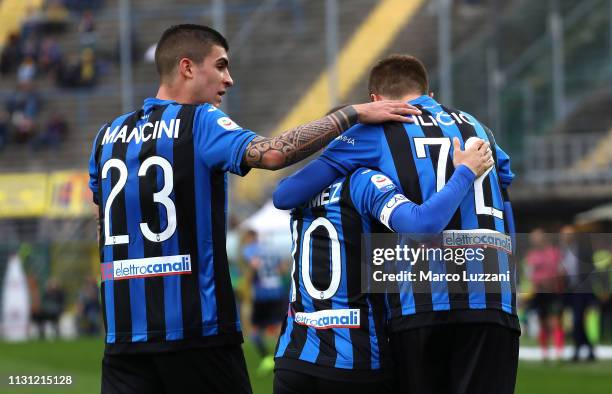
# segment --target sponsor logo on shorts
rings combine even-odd
[[[135,278],[140,278],[186,274],[191,274],[191,260],[190,255],[177,255],[173,256],[166,256],[147,258],[122,260],[111,262],[101,264],[102,280],[119,280]]]
[[[297,312],[294,317],[295,323],[317,329],[344,328],[360,328],[360,309],[339,309],[337,310],[324,310],[310,313],[302,312]]]

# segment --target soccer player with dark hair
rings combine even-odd
[[[453,163],[457,170],[442,190],[420,206],[411,202],[386,175],[378,171],[362,168],[345,177],[338,178],[308,203],[292,211],[293,263],[289,312],[277,345],[274,394],[283,394],[315,392],[321,394],[352,393],[394,393],[395,379],[388,340],[384,294],[362,294],[362,278],[360,274],[362,233],[394,231],[403,233],[436,234],[445,227],[476,178],[493,166],[491,149],[482,141],[461,152],[458,139],[454,139],[456,149]]]
[[[509,157],[496,143],[491,132],[470,114],[445,107],[428,95],[429,89],[426,67],[416,58],[406,55],[391,55],[375,65],[370,74],[369,87],[371,100],[400,99],[421,109],[423,115],[413,116],[414,123],[408,124],[389,122],[376,125],[357,125],[330,144],[322,156],[280,183],[274,194],[274,202],[277,207],[287,209],[303,203],[332,181],[363,166],[378,169],[389,176],[407,198],[418,204],[439,193],[455,172],[450,160],[456,153],[450,139],[459,138],[462,145],[468,146],[477,138],[490,142],[496,165],[476,180],[445,228],[445,235],[491,241],[491,245],[473,242],[465,246],[483,247],[483,261],[469,260],[463,264],[453,261],[438,261],[435,257],[413,267],[414,272],[443,273],[442,280],[433,282],[430,276],[409,285],[388,290],[386,299],[391,348],[398,372],[401,393],[513,393],[518,361],[518,341],[520,329],[516,312],[516,269],[510,257],[513,221],[507,190],[514,176],[510,170]],[[475,281],[450,281],[446,274],[462,278],[475,276]],[[503,250],[495,249],[499,245],[507,245]]]
[[[233,82],[228,69],[228,44],[221,34],[210,28],[198,25],[177,25],[165,30],[158,43],[155,60],[161,82],[156,97],[146,99],[140,108],[118,117],[102,127],[95,138],[89,166],[90,186],[99,209],[102,282],[101,289],[106,346],[102,369],[102,393],[156,393],[173,392],[246,393],[251,391],[241,346],[243,339],[230,279],[225,246],[226,229],[227,171],[243,176],[252,168],[280,169],[307,157],[357,122],[409,121],[404,115],[421,112],[402,102],[393,101],[355,105],[343,108],[323,118],[287,131],[276,137],[263,137],[242,128],[217,108]]]

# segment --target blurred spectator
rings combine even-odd
[[[77,315],[79,331],[80,335],[94,336],[99,334],[100,330],[101,313],[101,309],[98,297],[99,290],[96,280],[90,277],[79,291],[77,302]]]
[[[552,245],[542,229],[535,229],[530,235],[530,249],[526,257],[527,271],[535,292],[532,302],[532,306],[537,312],[539,324],[539,342],[544,360],[548,360],[548,343],[551,333],[556,351],[556,357],[561,359],[564,345],[564,335],[561,322],[562,304],[562,271],[560,261],[560,250]]]
[[[69,21],[69,10],[64,5],[61,0],[51,0],[46,3],[44,14],[44,19],[41,25],[41,31],[45,33],[57,33],[65,31]]]
[[[34,59],[36,59],[38,52],[38,41],[33,37],[29,38],[21,41],[21,51],[22,59],[25,57],[31,57]]]
[[[80,41],[82,46],[89,47],[94,47],[96,42],[96,36],[94,19],[92,10],[87,10],[82,14],[79,26]]]
[[[28,141],[34,131],[35,123],[36,118],[40,109],[40,100],[36,92],[32,83],[21,83],[13,94],[9,98],[6,104],[6,108],[11,118],[10,123],[16,142],[24,142]]]
[[[49,279],[41,300],[42,327],[41,334],[41,339],[45,336],[44,331],[45,325],[48,321],[50,323],[55,337],[59,337],[59,319],[64,311],[65,295],[64,291],[55,279]]]
[[[601,320],[600,324],[601,328],[601,341],[612,341],[612,297],[610,297],[612,280],[612,250],[610,245],[605,245],[597,250],[594,254],[594,265],[597,270],[599,279],[596,283],[596,294],[600,301],[600,308]]]
[[[8,136],[9,126],[8,122],[9,120],[9,116],[7,112],[5,111],[0,109],[0,152],[3,150],[6,145],[8,141]]]
[[[84,48],[81,53],[80,68],[80,86],[92,86],[95,84],[97,75],[96,65],[94,51],[90,48]]]
[[[21,62],[22,56],[20,38],[18,34],[13,33],[9,36],[0,56],[0,72],[4,75],[14,73]]]
[[[24,58],[17,71],[17,83],[27,83],[32,82],[35,76],[36,72],[36,66],[34,60],[30,55]]]
[[[64,61],[59,65],[57,75],[57,82],[59,86],[66,87],[78,87],[80,83],[80,64],[79,57],[75,54],[70,54],[67,60]]]
[[[97,79],[98,70],[94,52],[91,48],[84,48],[79,56],[72,55],[67,62],[63,63],[58,73],[57,80],[59,85],[65,87],[70,87],[93,86]]]
[[[280,325],[285,315],[287,306],[286,293],[283,284],[282,277],[286,270],[281,259],[277,253],[268,249],[258,241],[257,233],[250,229],[245,235],[244,240],[243,257],[251,271],[251,282],[253,294],[253,304],[251,320],[252,325],[251,338],[262,360],[258,369],[258,374],[264,374],[273,370],[274,364],[273,355],[269,354],[265,344],[264,335],[268,333],[276,337],[279,333]]]
[[[588,360],[594,360],[595,356],[593,350],[593,346],[586,335],[584,318],[587,306],[595,303],[595,299],[591,282],[594,269],[593,262],[593,251],[592,246],[587,238],[576,233],[572,225],[563,226],[560,232],[561,262],[566,273],[566,297],[568,304],[572,309],[573,323],[572,334],[574,345],[573,361],[578,361],[581,347],[586,346],[588,350]]]
[[[61,50],[58,43],[52,38],[45,38],[41,43],[40,48],[40,52],[38,58],[38,67],[41,73],[50,73],[55,74],[61,67],[62,59],[62,55]]]
[[[60,114],[54,114],[49,120],[45,128],[43,133],[36,138],[33,143],[33,149],[37,151],[46,148],[58,149],[63,141],[64,141],[68,132],[68,125],[64,117]]]
[[[30,315],[33,326],[35,327],[37,331],[36,335],[39,337],[44,337],[44,330],[43,317],[41,309],[41,300],[40,289],[38,284],[38,280],[35,274],[28,272],[27,275],[27,281],[30,299]]]
[[[38,8],[33,7],[29,7],[26,12],[26,15],[21,25],[21,39],[24,40],[35,39],[38,34],[40,25],[42,18],[42,16]]]

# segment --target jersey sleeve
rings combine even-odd
[[[501,184],[504,189],[508,189],[512,182],[515,176],[511,169],[510,158],[508,154],[504,151],[496,144],[497,165],[497,169]]]
[[[357,124],[331,142],[321,156],[320,159],[338,170],[342,175],[346,175],[358,168],[363,167],[378,167],[379,159],[381,155],[381,126],[377,125],[371,125]]]
[[[392,230],[390,219],[393,212],[402,205],[411,201],[402,194],[399,188],[395,185],[391,179],[381,172],[365,168],[360,168],[351,175],[350,184],[350,192],[353,203],[358,212],[362,215],[371,217],[379,221]]]
[[[377,171],[362,169],[355,172],[351,178],[351,195],[353,202],[360,214],[368,215],[377,219],[391,230],[397,232],[415,234],[436,234],[443,230],[450,220],[475,180],[475,175],[467,166],[462,165],[457,168],[449,181],[440,192],[436,193],[421,205],[416,204],[400,193],[399,188],[384,174]]]
[[[294,174],[280,181],[276,189],[273,194],[273,202],[275,207],[279,209],[288,209],[295,208],[307,201],[337,178],[342,177],[336,168],[331,166],[324,162],[320,158],[311,162],[302,169],[298,171]]]
[[[98,197],[99,187],[98,180],[99,172],[98,164],[96,161],[98,142],[103,132],[107,125],[103,125],[100,129],[94,138],[92,150],[90,155],[89,164],[89,187],[93,195],[93,202],[98,205]]]
[[[194,121],[194,142],[197,148],[199,158],[209,167],[225,171],[229,171],[235,174],[243,176],[250,171],[248,167],[242,166],[242,161],[247,145],[257,136],[254,132],[242,128],[221,111],[213,106],[206,104],[198,107]]]

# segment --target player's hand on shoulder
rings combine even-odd
[[[421,111],[417,108],[405,102],[397,100],[385,100],[373,102],[353,105],[353,107],[357,113],[359,122],[369,124],[381,123],[390,121],[407,122],[413,122],[411,115],[420,115]]]
[[[462,164],[466,166],[478,177],[482,175],[493,166],[494,162],[492,158],[492,152],[489,143],[479,138],[469,138],[465,145],[466,150],[462,150],[459,139],[455,136],[453,139],[454,152],[453,163],[456,168]]]

